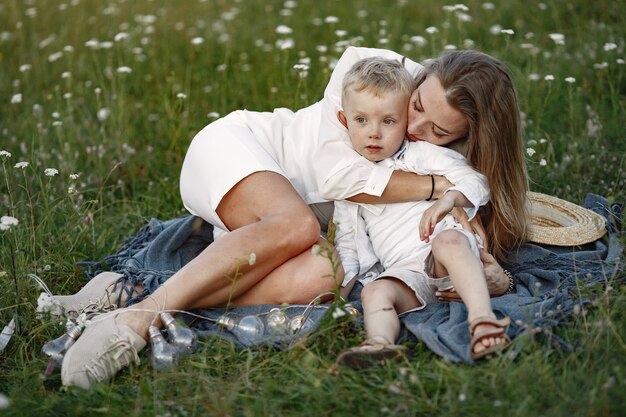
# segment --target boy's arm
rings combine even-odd
[[[450,190],[426,210],[424,212],[420,220],[419,229],[421,239],[426,242],[430,241],[428,237],[432,234],[437,223],[443,219],[454,207],[466,207],[472,203],[459,191],[455,190]]]

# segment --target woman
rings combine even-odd
[[[237,111],[205,127],[194,139],[187,153],[181,174],[181,195],[187,210],[216,226],[216,241],[180,270],[146,299],[130,307],[96,319],[65,356],[62,368],[63,384],[90,387],[92,380],[105,381],[133,360],[138,361],[137,352],[145,347],[149,325],[157,319],[156,311],[267,303],[307,303],[321,292],[335,287],[335,282],[327,277],[333,272],[328,259],[309,250],[315,244],[326,244],[320,237],[320,223],[309,205],[335,199],[346,199],[366,203],[412,201],[439,197],[450,184],[443,178],[423,177],[378,166],[364,159],[351,148],[345,130],[336,117],[341,103],[341,81],[345,72],[360,58],[376,55],[399,60],[422,82],[410,97],[408,138],[443,145],[461,141],[467,149],[468,161],[491,181],[505,181],[497,188],[511,190],[507,195],[494,195],[487,223],[487,247],[499,258],[525,237],[524,199],[527,188],[519,128],[519,113],[515,91],[510,77],[502,64],[483,54],[472,52],[445,54],[424,68],[392,51],[362,48],[348,48],[336,66],[322,101],[295,113],[283,108],[270,113]],[[484,263],[492,294],[502,294],[508,286],[508,279],[493,257],[484,253]],[[443,97],[434,97],[420,85],[430,73],[440,78],[449,106],[440,107]],[[115,282],[97,279],[90,287],[101,292]],[[459,112],[465,116],[467,123],[448,123]],[[340,283],[344,273],[341,269],[334,278]]]

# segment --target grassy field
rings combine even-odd
[[[85,281],[75,263],[111,254],[152,217],[165,219],[184,214],[178,191],[178,174],[188,142],[205,124],[235,109],[268,110],[277,107],[300,108],[320,99],[335,59],[350,44],[395,49],[419,62],[449,48],[482,50],[506,62],[514,75],[521,101],[531,189],[581,203],[589,191],[615,202],[625,198],[626,110],[626,16],[623,2],[570,0],[469,2],[449,8],[437,1],[225,0],[0,0],[0,215],[16,218],[20,223],[0,232],[0,329],[17,313],[18,330],[0,358],[0,415],[225,416],[408,415],[619,416],[626,407],[626,288],[604,288],[587,315],[574,318],[556,331],[575,348],[569,353],[539,341],[527,341],[516,360],[500,358],[476,367],[447,363],[417,343],[412,361],[381,366],[364,372],[333,372],[336,354],[359,338],[351,328],[331,322],[290,350],[240,350],[221,340],[209,340],[172,370],[156,372],[147,361],[88,392],[63,390],[59,374],[43,379],[46,362],[40,346],[60,333],[60,327],[34,317],[39,289],[26,275],[33,272],[45,280],[54,293],[74,293]]]

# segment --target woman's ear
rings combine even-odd
[[[343,111],[341,110],[340,109],[337,113],[337,117],[340,122],[344,127],[348,128],[347,123],[347,119]]]

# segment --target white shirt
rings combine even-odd
[[[335,201],[334,221],[336,225],[335,244],[346,274],[342,285],[346,286],[353,277],[368,274],[379,261],[384,269],[388,269],[396,262],[412,257],[417,247],[425,245],[420,239],[418,226],[423,212],[434,203],[426,201],[386,204],[359,204],[346,201]],[[489,199],[489,190],[486,177],[469,166],[463,156],[455,151],[425,142],[405,142],[400,150],[393,156],[378,163],[391,168],[423,174],[442,175],[456,185],[445,191],[456,190],[462,193],[474,206],[466,211],[471,220],[479,207],[487,203]],[[381,269],[374,269],[375,273],[379,273]]]
[[[295,112],[285,108],[276,109],[272,112],[252,112],[244,110],[231,113],[230,117],[238,117],[250,128],[259,142],[276,160],[303,199],[309,204],[332,200],[340,200],[362,193],[380,196],[387,185],[393,171],[392,167],[376,164],[360,156],[353,148],[347,135],[347,129],[337,120],[337,113],[341,108],[342,81],[346,72],[359,60],[366,57],[379,56],[402,62],[404,56],[388,50],[356,47],[349,47],[337,62],[322,100],[310,106]],[[417,74],[422,66],[405,58],[404,65],[413,75]]]

